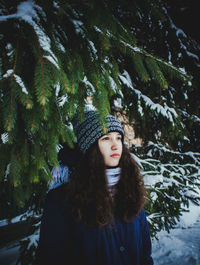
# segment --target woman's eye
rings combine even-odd
[[[109,140],[109,137],[105,137],[101,140]]]

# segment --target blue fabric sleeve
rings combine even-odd
[[[64,166],[60,165],[58,167],[54,168],[53,167],[52,174],[52,181],[49,182],[49,190],[55,189],[56,188],[60,186],[69,181],[69,174],[70,172],[68,166]]]
[[[55,190],[53,190],[48,193],[44,209],[43,217],[42,217],[40,229],[40,235],[38,247],[36,254],[36,260],[34,264],[49,264],[47,265],[56,264],[60,265],[65,264],[70,264],[70,252],[71,254],[70,247],[70,227],[68,223],[68,216],[63,211],[61,207],[63,204],[61,200],[58,195],[59,193]]]
[[[151,255],[152,251],[152,247],[150,235],[148,224],[145,213],[144,208],[141,213],[141,221],[142,239],[143,250],[142,261],[142,265],[153,265],[154,263]]]

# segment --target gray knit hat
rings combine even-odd
[[[84,120],[82,123],[81,121],[76,119],[72,122],[77,140],[77,144],[81,152],[84,153],[88,150],[93,143],[94,143],[105,134],[103,130],[103,126],[100,117],[99,113],[96,111],[91,110],[84,113]],[[112,115],[108,115],[106,116],[107,126],[107,132],[105,133],[114,132],[119,132],[122,136],[122,142],[124,139],[124,133],[122,127],[121,122],[113,116]]]

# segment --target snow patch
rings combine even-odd
[[[11,219],[10,221],[7,219],[0,220],[0,227],[10,224],[12,224],[17,223],[22,221],[27,220],[28,217],[32,217],[32,216],[36,217],[40,217],[42,215],[37,215],[33,212],[35,211],[28,211]]]
[[[59,67],[57,63],[53,57],[48,55],[49,56],[43,56],[43,58],[45,58],[49,61],[59,70]]]
[[[121,109],[122,107],[122,99],[120,98],[118,98],[114,100],[114,106]]]
[[[94,28],[97,32],[102,33],[104,33],[96,26],[94,26]]]
[[[134,46],[134,47],[128,43],[123,41],[119,41],[123,44],[124,44],[124,46],[128,47],[132,50],[139,53],[143,53],[141,49],[138,47]]]
[[[75,27],[76,33],[84,35],[84,32],[82,26],[83,28],[83,22],[79,20],[71,20],[73,23]]]
[[[5,21],[9,19],[16,18],[24,20],[30,23],[33,21],[33,18],[38,18],[38,16],[34,8],[35,6],[34,1],[30,0],[28,0],[20,3],[17,8],[17,13],[9,15],[4,16],[0,16],[0,21]]]
[[[187,211],[182,213],[181,218],[180,216],[180,220],[177,224],[176,227],[181,228],[186,228],[191,226],[196,223],[196,222],[200,216],[200,207],[196,205],[190,201],[189,202],[189,208],[190,209],[186,208]]]
[[[109,78],[110,84],[114,92],[117,93],[117,88],[118,90],[116,82],[114,80],[110,75]]]
[[[13,74],[14,72],[14,70],[10,69],[3,75],[3,78],[8,78],[13,75],[14,78],[18,84],[21,88],[23,93],[27,94],[28,96],[28,92],[21,78],[22,77],[17,76],[19,75]]]
[[[67,102],[69,97],[68,96],[67,94],[66,94],[62,96],[58,99],[58,103],[61,108],[66,102]]]
[[[157,174],[155,175],[155,171],[151,173],[154,173],[154,174],[149,174],[145,172],[145,175],[143,177],[145,185],[150,186],[154,186],[155,184],[161,182],[159,183],[163,183],[163,175],[161,174]]]
[[[11,76],[14,72],[14,70],[12,69],[11,69],[7,70],[7,71],[3,76],[3,78],[7,78]]]
[[[92,41],[88,41],[92,51],[95,56],[95,59],[97,59],[97,49],[95,47],[94,43]]]
[[[55,94],[57,98],[58,97],[60,90],[60,83],[58,81],[58,83],[54,85],[55,90]]]
[[[28,92],[22,80],[18,75],[14,74],[14,77],[16,81],[22,89],[22,92],[28,95]]]
[[[84,79],[81,81],[86,84],[85,85],[91,88],[92,93],[95,93],[96,91],[92,83],[89,81],[88,80],[86,76],[84,76]]]
[[[188,51],[186,51],[186,52],[188,56],[192,57],[198,61],[199,61],[199,57],[195,54]]]
[[[178,38],[180,34],[181,35],[186,38],[187,38],[187,37],[183,30],[179,28],[179,30],[177,27],[173,27],[176,29],[176,35]]]
[[[4,145],[7,141],[8,143],[8,133],[5,133],[1,134],[1,139]]]

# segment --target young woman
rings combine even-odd
[[[107,131],[104,135],[103,127],[97,112],[90,111],[85,114],[84,122],[76,121],[74,127],[77,138],[77,144],[82,155],[75,169],[72,173],[68,183],[51,190],[48,194],[41,224],[39,244],[36,257],[36,264],[56,264],[60,265],[65,264],[96,265],[152,265],[153,261],[151,255],[151,243],[148,225],[143,207],[145,200],[145,190],[143,181],[135,161],[124,144],[124,133],[120,122],[113,115],[107,115]]]

